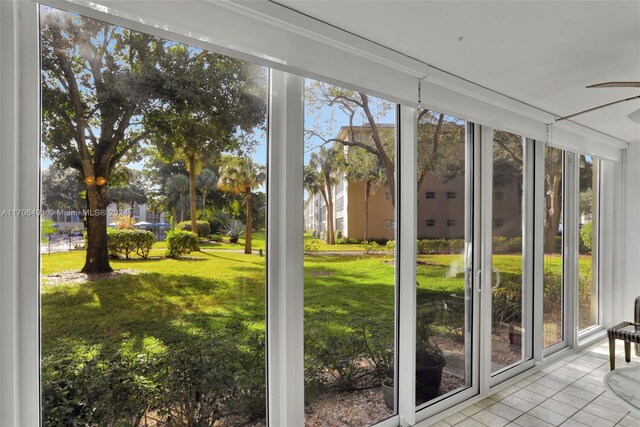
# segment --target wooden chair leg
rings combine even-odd
[[[626,363],[629,363],[630,361],[630,341],[626,341],[625,339],[624,343],[625,353],[625,359]]]
[[[614,370],[615,368],[615,338],[609,338],[609,345],[610,365],[610,370]]]

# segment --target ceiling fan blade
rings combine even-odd
[[[620,87],[624,88],[629,87],[633,87],[640,88],[640,81],[636,81],[638,82],[608,82],[590,85],[585,87],[588,88],[609,88]]]
[[[635,96],[608,103],[591,108],[582,111],[566,116],[556,119],[556,122],[563,120],[569,119],[579,115],[600,109],[613,105],[624,102],[636,99],[640,99],[640,95],[636,96]]]
[[[640,109],[638,109],[627,116],[629,119],[639,124],[640,124]]]

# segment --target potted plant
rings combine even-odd
[[[443,369],[446,363],[443,352],[431,340],[433,333],[431,326],[434,320],[435,314],[435,310],[430,306],[423,306],[418,308],[416,330],[416,400],[425,402],[430,400],[437,396],[441,383]]]

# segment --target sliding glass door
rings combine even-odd
[[[527,209],[532,206],[527,202],[528,195],[529,174],[527,142],[522,136],[495,129],[493,137],[493,172],[491,201],[484,199],[483,203],[492,203],[491,234],[491,251],[492,255],[490,270],[485,267],[484,273],[491,276],[492,321],[491,336],[491,373],[495,375],[526,360],[531,357],[531,330],[528,319],[530,312],[528,308],[530,295],[527,262]]]
[[[473,200],[473,132],[462,119],[430,110],[420,110],[417,116],[417,251],[416,344],[415,395],[418,408],[432,402],[446,399],[472,387],[473,356],[472,337],[474,294],[469,285],[472,281]]]

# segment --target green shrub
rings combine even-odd
[[[318,239],[312,238],[314,239],[308,239],[304,241],[304,253],[307,254],[316,254],[319,252],[320,248],[320,242]]]
[[[237,220],[229,221],[223,230],[228,237],[229,235],[230,243],[237,243],[240,237],[246,230],[245,226],[241,222]]]
[[[175,229],[167,233],[167,249],[166,256],[170,258],[178,258],[193,251],[199,251],[198,239],[195,233],[188,231],[186,231]]]
[[[583,224],[580,230],[580,235],[581,247],[580,252],[583,253],[591,254],[592,250],[592,244],[593,242],[592,237],[593,229],[592,222],[590,221],[584,224]]]
[[[381,246],[376,242],[375,241],[371,242],[365,241],[362,244],[363,250],[365,254],[371,254],[377,252],[381,250]]]
[[[205,221],[197,220],[197,233],[198,237],[205,237],[211,234],[211,228],[209,222]],[[187,231],[191,231],[191,221],[184,221],[177,224],[176,227],[177,229]]]
[[[353,237],[345,237],[342,239],[342,243],[345,244],[360,244],[362,241],[360,239]]]
[[[137,256],[146,259],[155,241],[155,235],[151,231],[132,229],[107,229],[108,250],[110,256],[116,258],[123,256],[128,260],[131,254],[135,252]]]
[[[232,414],[236,414],[236,425],[248,425],[265,418],[265,342],[263,333],[245,333],[233,327],[223,336],[210,336],[171,343],[166,352],[129,354],[123,350],[105,350],[86,353],[67,351],[62,354],[42,357],[42,391],[43,425],[54,426],[142,426],[144,416],[152,414],[160,426],[197,426],[228,425],[225,418]]]
[[[499,236],[501,237],[495,236],[497,237],[493,237],[493,254],[505,254],[522,253],[523,248],[522,247],[523,242],[521,237],[516,237],[510,238]]]
[[[388,242],[387,240],[386,246],[385,244],[387,250],[393,252],[394,252],[396,247],[395,242],[394,240],[389,240]]]
[[[223,241],[223,237],[221,235],[217,234],[210,234],[208,237],[209,240],[215,242],[221,242]]]
[[[341,239],[343,238],[343,234],[342,230],[337,230],[335,234],[335,236],[336,240]]]

